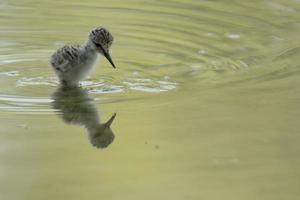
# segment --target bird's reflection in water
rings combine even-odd
[[[62,86],[54,92],[52,96],[54,100],[52,105],[54,109],[58,109],[60,111],[59,115],[65,123],[74,124],[80,125],[85,127],[88,133],[90,143],[94,146],[98,148],[105,148],[113,142],[114,138],[114,134],[110,127],[114,119],[115,119],[116,113],[105,123],[101,123],[98,112],[96,108],[93,99],[89,95],[87,91],[79,87],[68,87]]]

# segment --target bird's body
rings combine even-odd
[[[58,76],[62,83],[70,85],[76,85],[80,81],[87,77],[92,70],[96,64],[96,61],[98,61],[99,55],[96,50],[91,47],[87,45],[80,46],[64,46],[56,51],[51,58],[51,64],[57,76]]]
[[[100,27],[91,31],[88,41],[82,45],[64,46],[60,48],[51,56],[51,60],[50,62],[53,69],[62,84],[72,86],[76,86],[82,80],[87,77],[94,67],[99,59],[101,53],[103,55],[112,63],[113,67],[115,67],[113,63],[109,54],[109,48],[111,45],[113,40],[112,35],[105,29]]]

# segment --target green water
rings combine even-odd
[[[0,4],[0,200],[71,199],[125,199],[220,200],[297,200],[300,195],[300,144],[300,104],[300,38],[300,0],[185,0],[121,0],[54,1],[12,0],[2,0]],[[112,47],[112,56],[118,69],[114,70],[104,58],[89,79],[82,83],[82,88],[74,91],[61,90],[49,65],[49,56],[58,48],[65,44],[83,43],[91,29],[100,25],[107,27],[114,34],[115,41]],[[102,141],[108,147],[100,149],[94,146],[89,134],[92,127],[107,121],[114,113],[118,113],[109,132]]]

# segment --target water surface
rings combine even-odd
[[[255,199],[274,200],[294,200],[300,197],[299,153],[300,81],[300,23],[300,0],[259,0],[247,1],[227,0],[207,1],[152,0],[140,1],[135,0],[63,1],[3,0],[0,5],[0,184],[0,200],[25,199],[164,199],[251,200]],[[113,69],[107,61],[103,59],[93,74],[83,83],[81,90],[62,92],[49,65],[49,57],[54,50],[65,44],[84,43],[90,29],[100,25],[107,27],[116,38],[111,51],[118,70]],[[110,134],[98,140],[107,148],[96,148],[90,133],[97,124],[105,123],[115,112],[117,115],[111,127],[114,137]]]

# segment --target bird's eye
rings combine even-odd
[[[101,49],[101,51],[105,52],[105,51],[102,45],[98,43],[94,43],[97,47]]]

